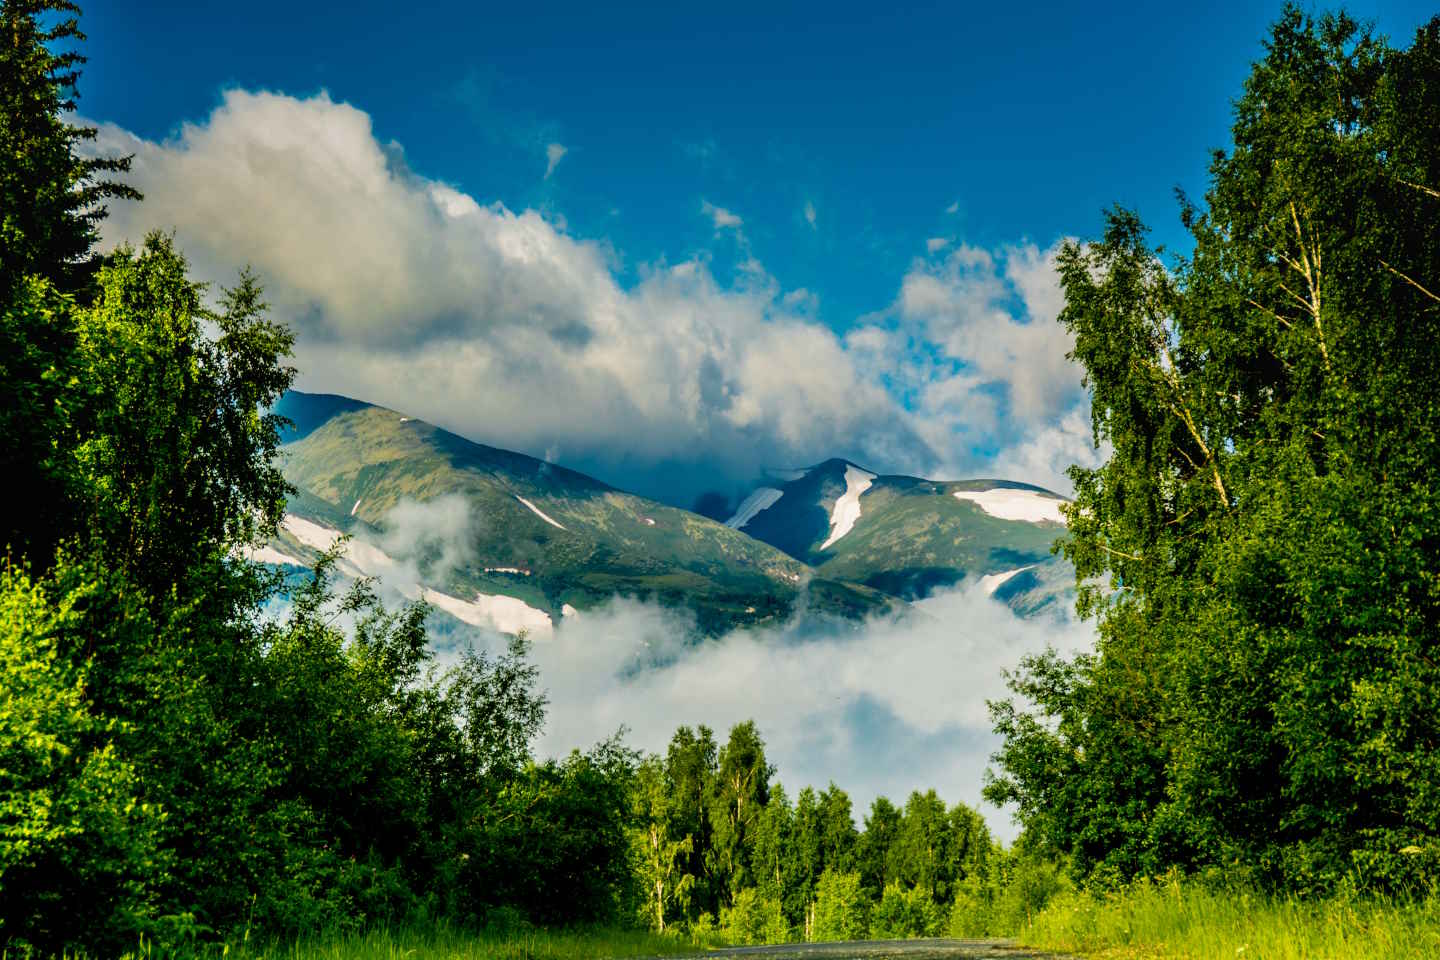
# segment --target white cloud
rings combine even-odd
[[[819,307],[819,295],[803,287],[787,292],[781,299],[782,305],[788,309],[807,314],[814,313]]]
[[[557,217],[491,204],[410,170],[397,145],[378,142],[367,113],[322,94],[307,98],[232,90],[205,121],[183,125],[170,140],[154,143],[104,123],[95,150],[134,155],[132,180],[147,196],[142,204],[115,203],[103,227],[106,242],[138,241],[150,227],[172,228],[201,278],[228,284],[240,264],[251,263],[264,281],[272,313],[296,329],[299,388],[343,393],[400,409],[486,443],[533,453],[563,449],[568,464],[653,495],[641,479],[665,474],[663,491],[679,503],[703,489],[742,485],[764,465],[806,463],[840,455],[882,470],[959,477],[986,472],[997,456],[970,450],[1030,450],[1077,400],[1079,371],[1062,358],[1068,344],[1054,319],[1059,296],[1048,252],[1027,244],[993,253],[961,245],[940,263],[915,262],[890,309],[841,336],[816,318],[818,301],[810,291],[785,291],[743,243],[735,281],[718,283],[705,256],[641,266],[638,281],[624,287],[614,274],[617,255],[605,241],[572,237]],[[707,201],[700,208],[718,230],[742,231],[742,217]]]
[[[807,222],[812,228],[816,228],[817,224],[817,211],[812,201],[807,200],[805,204],[803,213]]]
[[[686,624],[656,607],[620,600],[562,623],[553,636],[535,644],[532,651],[552,704],[540,749],[553,755],[586,745],[623,724],[631,729],[630,743],[649,751],[662,751],[678,724],[708,724],[723,738],[731,725],[753,717],[767,741],[767,754],[792,795],[803,784],[823,786],[832,779],[849,792],[859,814],[881,793],[901,802],[911,789],[934,787],[947,799],[979,806],[983,772],[996,745],[984,701],[1006,695],[1002,672],[1016,666],[1022,656],[1053,646],[1066,652],[1090,648],[1093,629],[1066,616],[1021,620],[976,583],[916,604],[911,617],[874,619],[859,629],[841,628],[822,634],[790,628],[736,633],[697,645],[685,644]],[[1010,840],[1016,831],[1005,813],[984,807],[993,830]]]
[[[950,239],[943,237],[934,237],[927,239],[926,244],[927,251],[932,254],[942,250],[950,244]]]
[[[1063,300],[1054,267],[1059,245],[1043,250],[1032,244],[1015,245],[993,252],[960,243],[940,262],[917,260],[903,279],[894,310],[897,324],[913,339],[934,345],[954,365],[948,371],[942,364],[915,388],[923,434],[932,445],[948,435],[1000,450],[987,465],[1048,465],[1024,478],[1068,494],[1070,482],[1052,462],[1062,453],[1075,455],[1077,462],[1093,462],[1094,451],[1076,441],[1087,434],[1062,426],[1088,417],[1088,398],[1081,381],[1082,369],[1067,357],[1074,341],[1057,319]],[[967,461],[958,456],[951,467],[963,470]]]
[[[959,207],[958,201],[955,201],[945,208],[945,213],[952,215],[958,213]]]
[[[712,219],[716,231],[727,228],[740,228],[743,224],[742,218],[725,208],[717,206],[705,200],[701,206],[701,212]]]
[[[547,164],[545,173],[543,178],[548,180],[561,160],[568,152],[567,148],[563,145],[557,142],[552,142],[546,145],[546,154]]]

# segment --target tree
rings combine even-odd
[[[60,539],[75,530],[75,498],[80,495],[67,469],[78,398],[75,389],[80,373],[75,363],[74,296],[87,293],[98,260],[92,252],[105,198],[138,198],[138,193],[103,175],[127,170],[128,160],[87,157],[78,148],[97,131],[68,124],[62,114],[73,108],[81,56],[76,51],[51,48],[83,39],[72,15],[78,12],[72,4],[47,0],[3,0],[0,4],[0,438],[0,468],[11,494],[0,516],[0,544],[41,569],[49,564]]]
[[[1097,654],[1065,664],[1050,656],[1030,661],[1012,683],[1039,711],[999,702],[993,716],[1006,741],[988,797],[1017,800],[1028,825],[1083,872],[1104,868],[1126,875],[1177,865],[1252,863],[1264,879],[1298,889],[1325,889],[1347,876],[1388,887],[1423,879],[1440,859],[1400,853],[1440,843],[1440,762],[1436,755],[1440,599],[1430,574],[1440,563],[1440,516],[1431,493],[1440,461],[1440,418],[1433,387],[1440,319],[1440,125],[1440,17],[1420,29],[1410,49],[1395,49],[1343,14],[1312,18],[1291,4],[1277,21],[1234,109],[1233,145],[1214,159],[1204,205],[1182,204],[1195,252],[1166,269],[1133,212],[1113,210],[1099,243],[1067,246],[1059,259],[1067,325],[1090,386],[1095,437],[1114,452],[1100,469],[1071,471],[1077,491],[1063,548],[1076,565],[1080,612],[1098,619]]]
[[[106,199],[140,199],[137,191],[104,175],[128,172],[130,159],[86,156],[80,145],[96,138],[97,129],[66,123],[65,113],[75,110],[79,69],[85,58],[73,49],[54,49],[85,40],[77,21],[79,7],[65,0],[4,0],[0,5],[0,302],[9,302],[15,285],[27,277],[41,277],[62,293],[83,294],[97,263],[93,251]]]
[[[794,841],[794,813],[783,786],[777,783],[772,786],[767,803],[755,826],[751,854],[751,866],[759,893],[778,904],[783,902],[793,879],[791,848]]]
[[[819,813],[823,862],[827,868],[842,871],[850,871],[854,865],[858,834],[854,824],[851,802],[846,792],[831,782],[819,798]]]
[[[665,932],[668,907],[674,903],[684,912],[694,880],[693,875],[682,872],[684,860],[694,849],[694,836],[688,834],[681,837],[675,835],[670,792],[665,781],[663,765],[658,757],[649,757],[638,766],[632,788],[635,825],[632,829],[632,842],[638,863],[638,879],[647,896],[646,919],[659,932]]]
[[[790,855],[792,884],[785,901],[786,910],[791,922],[800,928],[806,941],[812,939],[816,885],[825,869],[824,857],[823,824],[818,797],[813,788],[807,786],[798,793],[795,808],[793,837]]]
[[[896,842],[901,822],[901,813],[888,798],[881,796],[873,800],[870,812],[866,817],[857,852],[857,864],[868,896],[878,899],[882,893],[897,877],[892,850]]]
[[[774,769],[765,760],[764,742],[752,720],[732,726],[727,744],[719,751],[718,768],[710,801],[710,819],[712,826],[713,871],[727,884],[726,896],[731,897],[741,889],[752,884],[750,857],[754,827],[768,800],[769,781]]]
[[[100,494],[91,501],[85,520],[90,537],[100,539],[112,563],[156,590],[184,581],[184,573],[206,557],[275,532],[288,488],[275,459],[281,418],[264,412],[289,386],[296,371],[282,363],[294,341],[289,331],[265,318],[259,283],[244,272],[235,288],[224,292],[218,314],[202,307],[202,287],[188,278],[188,265],[167,236],[152,232],[138,252],[122,247],[97,276],[98,294],[93,306],[81,312],[77,326],[78,372],[85,385],[85,431],[75,457],[84,486]],[[218,335],[211,339],[206,328],[212,323]]]
[[[131,934],[148,930],[147,920],[160,883],[160,839],[165,813],[146,801],[139,770],[125,752],[116,727],[87,704],[88,670],[65,655],[66,639],[84,624],[89,591],[79,590],[52,600],[20,570],[7,565],[0,573],[0,757],[0,916],[0,940],[22,949],[41,949],[66,940],[68,929],[119,929]],[[130,619],[110,622],[105,640],[130,644],[145,637],[145,611],[132,608]]]
[[[719,894],[711,873],[711,828],[709,802],[717,773],[717,747],[711,730],[703,724],[694,730],[687,726],[679,726],[668,747],[665,760],[665,776],[671,799],[670,806],[677,836],[693,837],[692,848],[683,860],[682,872],[693,877],[690,920],[705,911],[718,916]]]
[[[902,884],[921,888],[934,900],[948,899],[948,882],[951,878],[951,840],[945,804],[932,789],[923,794],[918,791],[912,792],[906,803],[896,841],[897,876]]]

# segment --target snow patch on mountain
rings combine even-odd
[[[781,490],[768,487],[761,487],[753,492],[738,506],[734,515],[725,521],[725,525],[734,529],[741,529],[747,524],[759,513],[774,505],[784,495]]]
[[[996,574],[981,576],[979,583],[981,588],[986,595],[993,595],[1003,584],[1016,575],[1033,568],[1035,564],[1031,564],[1016,569]]]
[[[531,634],[549,634],[554,628],[549,614],[513,597],[478,593],[469,601],[414,583],[415,571],[372,544],[356,539],[346,542],[340,568],[347,576],[375,576],[407,598],[414,599],[423,595],[433,606],[470,625],[494,629],[504,633],[517,634],[523,630]],[[304,545],[323,551],[332,547],[341,532],[288,513],[281,525]],[[306,565],[287,557],[286,561],[302,567]],[[280,558],[284,555],[265,547]]]
[[[767,469],[763,471],[767,478],[775,480],[782,483],[789,483],[803,478],[808,475],[809,469]]]
[[[481,627],[488,627],[510,634],[518,634],[523,631],[531,635],[539,634],[548,635],[553,631],[553,624],[549,615],[514,597],[477,593],[472,601],[467,601],[439,591],[426,589],[424,598],[435,607],[466,623]]]
[[[564,526],[546,514],[526,498],[516,495],[517,500],[540,518],[549,524],[561,530],[566,530]]]
[[[243,548],[241,552],[244,557],[253,562],[264,563],[279,566],[291,566],[302,567],[307,566],[303,562],[267,545],[258,548],[251,546]]]
[[[1060,506],[1067,502],[1032,490],[1005,488],[994,488],[983,491],[955,491],[953,495],[958,499],[973,502],[988,514],[1004,519],[1036,523],[1043,522],[1064,523],[1064,518],[1060,512]]]
[[[837,499],[832,512],[830,535],[819,549],[824,550],[850,532],[861,515],[860,497],[872,484],[876,476],[847,463],[845,471],[846,491]]]
[[[340,534],[336,529],[329,528],[292,514],[286,514],[282,521],[282,527],[289,532],[303,545],[322,551],[329,549]]]
[[[399,567],[398,563],[381,549],[359,540],[352,539],[345,544],[339,567],[342,573],[352,576],[384,576],[391,573]],[[282,521],[282,527],[304,545],[320,551],[328,551],[341,535],[340,531],[291,514],[286,514]]]

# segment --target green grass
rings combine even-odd
[[[1418,960],[1440,957],[1440,899],[1403,903],[1340,897],[1321,901],[1266,897],[1244,892],[1213,890],[1180,881],[1136,884],[1118,893],[1101,896],[1071,892],[1056,898],[1017,935],[1021,943],[1045,949],[1106,958],[1192,958],[1199,960],[1316,960],[1348,958]]]
[[[439,926],[426,928],[373,929],[368,932],[320,936],[282,943],[243,942],[204,948],[191,953],[144,949],[126,956],[125,960],[178,960],[191,958],[211,960],[602,960],[608,958],[690,956],[705,953],[705,947],[690,939],[642,931],[601,928],[574,930],[549,930],[537,928],[499,932],[475,932]]]

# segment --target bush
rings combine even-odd
[[[863,939],[869,930],[869,902],[864,893],[859,873],[825,870],[817,883],[812,938],[817,941],[837,941]]]
[[[1012,935],[1049,904],[1054,897],[1074,889],[1062,866],[1033,853],[1022,851],[997,854],[985,878],[973,874],[957,885],[957,893],[950,912],[947,929],[952,937],[1008,936]]]
[[[779,901],[763,897],[755,888],[746,888],[737,893],[733,906],[721,910],[720,927],[726,942],[736,945],[760,945],[787,942],[790,938],[790,931],[783,917]]]
[[[71,945],[74,931],[111,931],[114,944],[134,935],[156,933],[154,903],[165,862],[157,846],[164,813],[143,800],[139,774],[118,743],[122,727],[95,714],[88,703],[89,665],[69,657],[67,648],[85,624],[86,592],[69,593],[52,602],[24,573],[8,566],[0,573],[0,783],[0,941],[52,952]],[[121,622],[103,639],[120,644],[132,639],[127,623]]]
[[[919,887],[903,889],[897,884],[891,884],[886,887],[880,900],[871,911],[870,936],[877,939],[900,939],[935,936],[941,931],[943,919],[941,910],[925,890]]]

